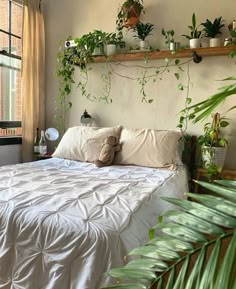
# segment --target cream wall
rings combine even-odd
[[[155,100],[152,104],[143,103],[139,93],[140,87],[137,82],[113,76],[112,81],[112,104],[104,104],[100,102],[92,102],[81,96],[79,89],[74,91],[71,98],[73,105],[68,116],[68,126],[78,125],[80,116],[85,108],[90,112],[95,119],[94,125],[101,126],[109,126],[121,124],[127,127],[145,127],[161,129],[166,128],[175,128],[179,117],[178,113],[184,106],[184,99],[185,93],[177,90],[177,83],[172,72],[164,76],[161,82],[147,84],[148,95]],[[94,29],[101,29],[108,32],[115,31],[115,22],[118,6],[124,1],[114,0],[99,0],[80,1],[70,0],[66,1],[62,0],[53,1],[47,0],[45,4],[46,44],[46,70],[47,126],[55,125],[53,121],[54,109],[54,100],[58,92],[58,82],[55,75],[56,57],[60,41],[65,39],[69,36],[78,37]],[[208,18],[212,20],[221,15],[227,25],[236,17],[233,0],[220,1],[216,0],[201,1],[171,0],[167,1],[161,0],[144,0],[145,10],[147,10],[142,21],[154,23],[157,28],[149,39],[151,45],[155,48],[164,49],[164,40],[161,34],[162,26],[166,29],[174,28],[178,40],[184,45],[187,41],[179,35],[188,33],[187,25],[191,25],[191,16],[194,11],[196,15],[198,24]],[[191,63],[190,67],[191,85],[190,97],[196,102],[204,99],[214,93],[221,84],[217,80],[235,74],[235,61],[224,57],[205,57],[200,64]],[[236,140],[236,113],[232,111],[226,115],[231,118],[231,125],[226,131],[229,141],[229,151],[225,165],[230,168],[236,168],[236,156],[235,152]],[[95,92],[97,96],[101,96],[100,72],[102,71],[104,64],[92,64],[92,68],[89,87],[89,91]],[[202,123],[188,126],[188,133],[198,134],[202,133]],[[119,67],[118,71],[137,78],[138,70],[134,68],[130,69]],[[222,112],[236,103],[236,97],[232,96],[218,111]],[[126,32],[125,38],[130,45],[138,44],[130,32]],[[149,61],[149,65],[161,65],[164,61]],[[141,61],[123,63],[127,65],[145,64]],[[187,84],[186,74],[182,79],[183,84]],[[224,35],[228,35],[225,30]]]

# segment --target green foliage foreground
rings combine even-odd
[[[207,194],[197,194],[187,193],[189,200],[183,200],[163,197],[161,199],[178,206],[182,209],[180,210],[167,211],[164,215],[160,217],[157,225],[150,230],[150,241],[143,246],[134,249],[128,254],[136,257],[121,268],[114,269],[106,273],[117,279],[117,285],[106,287],[106,289],[199,289],[236,289],[236,181],[217,180],[213,183],[199,182],[197,183],[213,193]],[[155,230],[158,228],[160,232],[155,238]]]

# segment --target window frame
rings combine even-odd
[[[12,20],[12,4],[21,6],[23,10],[23,6],[21,1],[13,0],[8,0],[8,10],[9,8],[8,16],[8,20],[9,22],[7,31],[3,29],[0,28],[0,33],[4,33],[4,34],[8,35],[8,47],[9,51],[8,53],[5,49],[0,50],[0,54],[6,56],[10,58],[14,58],[22,61],[22,57],[18,55],[12,53],[12,37],[22,40],[22,36],[17,35],[11,32]],[[17,144],[23,143],[22,142],[22,136],[12,136],[8,135],[10,136],[0,136],[0,145]],[[0,128],[4,129],[13,128],[17,128],[22,127],[22,121],[8,121],[0,120]]]

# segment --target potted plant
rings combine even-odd
[[[202,33],[203,31],[203,36],[210,38],[210,47],[214,47],[221,46],[221,42],[220,38],[217,38],[216,36],[222,33],[221,30],[225,25],[223,22],[222,17],[218,17],[217,19],[216,17],[212,23],[209,19],[206,19],[206,21],[200,24],[204,27]]]
[[[138,22],[135,27],[134,30],[135,33],[134,37],[139,39],[140,41],[140,49],[146,49],[147,47],[147,45],[146,38],[150,35],[154,28],[154,24],[148,23],[146,23]]]
[[[199,25],[197,26],[196,22],[196,18],[195,13],[193,13],[192,18],[192,25],[189,25],[188,27],[190,30],[190,35],[181,35],[189,39],[190,47],[191,48],[199,48],[200,46],[200,39],[202,31],[198,30]]]
[[[120,31],[124,28],[123,27],[129,28],[133,28],[139,22],[139,18],[142,11],[144,11],[143,0],[126,0],[121,6],[118,12],[116,22],[117,26],[117,30]]]
[[[201,154],[203,166],[211,175],[220,172],[223,168],[226,155],[227,151],[227,141],[221,134],[221,129],[226,127],[230,124],[225,117],[221,117],[219,113],[215,113],[212,117],[212,123],[207,122],[204,126],[204,134],[198,137],[198,141],[201,147]]]
[[[105,48],[106,54],[107,56],[116,54],[117,48],[117,47],[124,48],[126,44],[125,43],[125,42],[121,36],[116,34],[117,33],[114,32],[110,33],[106,33],[104,40],[104,44],[106,45],[106,50]]]
[[[177,51],[175,50],[179,49],[179,44],[180,46],[179,42],[175,42],[174,37],[175,31],[172,29],[166,31],[163,27],[161,32],[165,39],[165,43],[169,50],[170,49],[172,51]]]

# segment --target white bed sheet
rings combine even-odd
[[[164,170],[132,166],[116,166],[97,168],[92,164],[65,160],[55,158],[47,160],[10,166],[0,167],[0,288],[8,289],[96,289],[112,281],[103,274],[111,268],[123,265],[125,255],[133,248],[142,244],[147,241],[149,228],[155,224],[158,216],[171,206],[158,198],[162,195],[181,198],[188,188],[186,171],[184,166],[180,166],[176,171]]]

